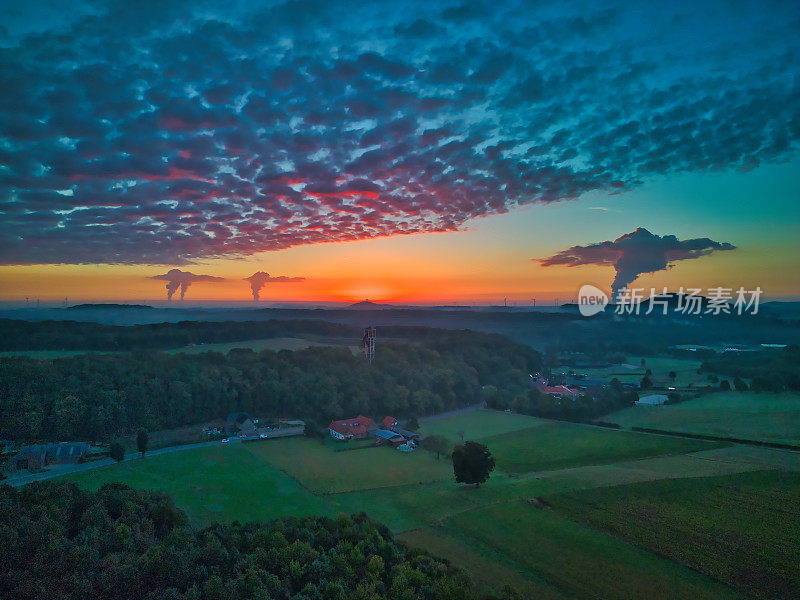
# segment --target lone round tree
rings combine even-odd
[[[468,441],[462,445],[456,446],[452,455],[454,474],[458,483],[476,484],[478,486],[488,480],[490,472],[495,468],[495,460],[486,446],[476,442]]]
[[[117,462],[121,462],[124,458],[125,451],[123,446],[118,442],[111,442],[109,456]]]

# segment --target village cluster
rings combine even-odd
[[[402,428],[395,417],[387,416],[382,420],[380,428],[371,418],[360,415],[354,418],[332,421],[329,425],[329,433],[332,438],[343,441],[354,439],[365,439],[374,438],[376,445],[390,445],[399,451],[410,452],[415,450],[419,439],[419,434]]]

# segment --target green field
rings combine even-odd
[[[601,368],[567,367],[559,367],[555,372],[565,374],[571,372],[599,378],[608,379],[615,377],[622,383],[638,383],[645,376],[647,368],[652,371],[651,378],[656,386],[661,386],[673,385],[673,381],[668,374],[673,371],[676,375],[674,386],[681,387],[695,385],[708,385],[707,375],[697,373],[701,363],[695,360],[665,357],[631,357],[624,364]],[[641,366],[641,359],[645,359],[645,367]]]
[[[160,489],[172,495],[194,523],[204,525],[214,521],[265,519],[289,515],[350,513],[362,511],[383,522],[406,541],[438,553],[470,571],[480,585],[499,588],[506,582],[527,598],[686,598],[737,597],[715,578],[735,585],[718,572],[639,542],[628,530],[613,531],[614,523],[632,527],[648,513],[628,515],[622,501],[631,489],[630,498],[650,496],[665,503],[664,512],[683,528],[688,489],[702,490],[705,481],[735,481],[736,477],[760,476],[758,469],[800,469],[800,456],[787,452],[609,430],[491,411],[477,411],[424,424],[425,432],[444,433],[456,443],[458,430],[487,444],[499,464],[489,481],[479,487],[455,485],[450,461],[421,450],[407,455],[385,447],[337,451],[350,445],[296,438],[202,447],[129,461],[68,476],[80,485],[95,488],[107,482],[124,482],[137,487]],[[796,508],[800,503],[780,480],[773,480],[777,495],[766,498],[753,493],[747,496],[756,519],[774,511],[770,527],[776,527],[780,518],[798,520],[793,508],[779,509],[780,500]],[[725,503],[723,498],[709,495],[694,507],[710,522],[744,520],[740,504]],[[760,560],[785,560],[786,550],[796,552],[800,542],[792,537],[779,550],[764,545],[764,540],[753,536],[739,539],[748,553],[760,553]],[[724,563],[722,546],[700,545],[698,552],[710,554],[708,565]],[[674,521],[661,521],[667,536]],[[676,501],[669,503],[674,488]]]
[[[274,439],[263,443],[210,446],[185,450],[139,460],[133,460],[64,477],[90,489],[96,489],[105,483],[122,482],[134,487],[161,490],[171,495],[178,506],[185,510],[194,524],[205,525],[218,521],[266,519],[294,515],[334,514],[329,506],[319,498],[307,491],[297,482],[250,451],[253,446],[275,444]]]
[[[692,433],[785,443],[800,444],[800,394],[789,393],[718,392],[673,405],[649,406],[635,406],[609,415],[605,419],[627,427],[637,426]]]
[[[314,346],[349,346],[354,353],[359,351],[357,340],[333,338],[310,338],[276,337],[260,339],[230,342],[199,344],[183,347],[164,350],[169,353],[175,353],[198,354],[211,351],[225,353],[233,349],[242,348],[251,349],[255,351],[268,350],[299,350]],[[53,359],[64,358],[91,353],[104,354],[120,354],[115,351],[60,350],[0,351],[0,357],[15,356],[24,356],[37,359]]]
[[[178,353],[197,354],[210,351],[225,353],[233,349],[244,348],[253,350],[257,352],[263,350],[299,350],[314,346],[323,346],[344,345],[349,346],[355,351],[359,350],[357,345],[353,344],[354,340],[332,340],[321,341],[302,338],[284,337],[230,342],[199,344],[187,347],[167,350],[171,353]]]
[[[660,555],[664,555],[695,570],[706,573],[744,592],[763,598],[800,598],[800,562],[797,557],[800,546],[800,474],[774,471],[720,477],[663,481],[591,490],[578,494],[572,493],[546,498],[557,512],[613,534]]]
[[[304,438],[290,438],[276,443],[255,443],[250,445],[255,455],[290,475],[307,488],[318,493],[333,493],[381,487],[442,480],[452,476],[452,469],[448,462],[435,459],[434,455],[424,452],[403,453],[388,447],[370,447],[363,449],[336,452],[328,445],[323,445],[316,441]]]
[[[67,358],[90,353],[99,354],[115,354],[118,352],[108,351],[99,351],[75,350],[21,350],[17,351],[6,351],[0,352],[0,357],[7,357],[22,356],[35,359],[46,360],[50,360],[62,358]]]
[[[521,473],[590,464],[600,464],[645,457],[691,452],[716,447],[716,443],[633,433],[560,422],[550,422],[539,427],[486,438],[482,440],[490,449],[496,458],[497,468],[507,472]]]
[[[498,411],[483,410],[467,412],[463,414],[441,419],[435,419],[422,423],[420,430],[421,435],[443,435],[455,444],[461,442],[460,432],[464,433],[464,440],[478,440],[491,436],[539,426],[549,422],[548,421],[528,416]]]

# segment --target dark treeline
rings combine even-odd
[[[700,368],[704,371],[745,379],[751,379],[750,388],[754,391],[780,392],[785,390],[800,391],[800,346],[791,345],[781,349],[765,349],[760,351],[746,352],[727,352],[716,358],[703,362]]]
[[[326,425],[330,420],[363,414],[375,417],[391,414],[400,418],[432,414],[465,406],[496,396],[507,401],[527,392],[530,372],[540,369],[541,359],[537,351],[499,335],[427,330],[428,339],[414,344],[384,341],[378,348],[374,365],[343,347],[312,347],[299,351],[271,351],[233,350],[228,353],[171,354],[149,351],[120,354],[89,354],[47,361],[20,357],[0,358],[0,438],[18,440],[109,440],[142,427],[153,430],[177,427],[222,418],[237,410],[264,417],[296,416],[315,426]]]
[[[476,597],[465,574],[444,561],[396,542],[387,528],[362,514],[354,516],[290,518],[263,523],[216,525],[200,530],[188,526],[185,514],[174,506],[170,498],[158,492],[136,491],[124,485],[106,485],[97,492],[81,491],[73,484],[33,483],[19,489],[0,486],[0,543],[4,552],[0,567],[0,597],[37,600],[45,598],[114,600],[125,597],[146,600],[256,600],[302,598],[310,600],[425,599],[457,600]]]
[[[593,421],[611,412],[631,406],[638,400],[638,395],[635,391],[623,388],[619,380],[613,378],[608,386],[594,396],[582,395],[574,399],[545,394],[534,388],[530,389],[525,393],[519,394],[510,399],[507,394],[497,393],[493,394],[489,393],[487,401],[490,407],[500,410],[510,409],[519,413],[546,418],[579,422]]]
[[[121,351],[177,348],[195,344],[241,341],[265,338],[300,335],[352,337],[358,341],[360,329],[352,326],[313,320],[281,320],[233,322],[216,322],[188,321],[128,326],[107,325],[96,323],[72,321],[48,321],[32,322],[20,320],[0,319],[0,351],[29,350],[62,350]]]

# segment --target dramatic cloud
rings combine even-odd
[[[119,0],[58,5],[19,4],[4,20],[0,38],[0,264],[75,263],[128,263],[181,264],[212,257],[235,257],[297,245],[456,229],[474,217],[502,213],[521,205],[572,199],[591,191],[622,192],[660,174],[751,168],[795,153],[800,135],[800,40],[796,4],[791,2],[628,3],[475,1],[360,3],[325,1],[181,3]]]
[[[180,299],[183,300],[187,290],[192,283],[200,281],[207,282],[215,282],[224,281],[224,278],[207,275],[198,275],[178,269],[170,269],[167,273],[151,277],[151,279],[163,280],[167,281],[166,287],[167,293],[167,298],[170,302],[175,292],[180,288]]]
[[[253,299],[255,301],[260,301],[260,290],[267,282],[277,283],[296,282],[305,280],[304,277],[271,276],[265,272],[259,271],[244,280],[251,282],[250,283]]]
[[[668,269],[676,261],[698,258],[716,251],[732,250],[736,247],[726,242],[717,242],[708,238],[700,238],[680,240],[674,235],[658,236],[643,228],[638,228],[634,231],[621,236],[613,241],[607,241],[586,246],[575,246],[544,259],[536,259],[544,266],[571,266],[592,265],[613,266],[617,272],[612,285],[612,297],[614,298],[640,275]]]

